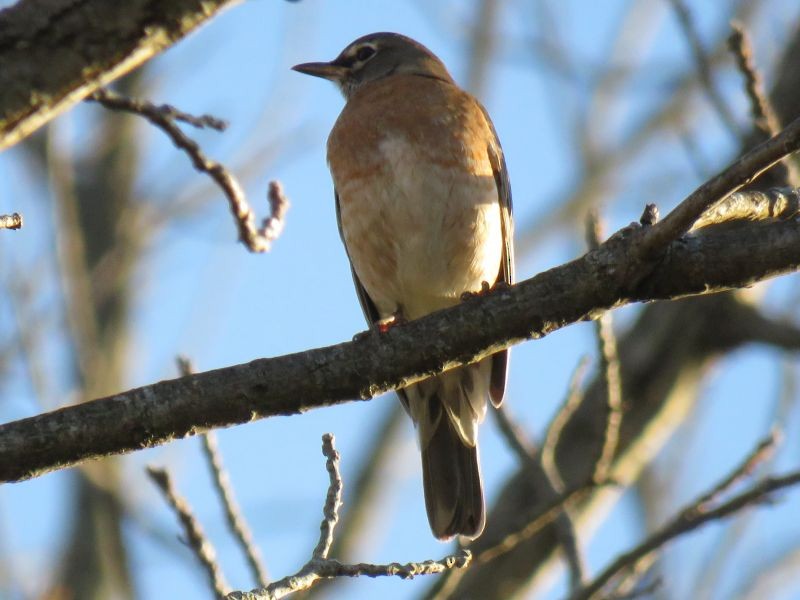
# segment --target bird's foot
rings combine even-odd
[[[387,333],[392,328],[408,321],[399,311],[390,317],[377,321],[369,330],[355,334],[352,338],[354,342],[360,341],[372,335],[378,335]]]
[[[391,328],[404,323],[408,321],[399,310],[393,315],[389,318],[378,321],[377,328],[380,333],[387,333]]]
[[[486,281],[482,281],[481,286],[481,290],[476,292],[470,291],[466,291],[462,293],[460,297],[461,301],[465,301],[470,299],[474,297],[479,297],[485,295],[489,293],[494,289],[498,288],[505,284],[505,282],[496,282],[494,287],[490,286],[490,284]]]

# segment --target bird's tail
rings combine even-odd
[[[459,368],[405,389],[409,411],[417,425],[422,458],[423,482],[428,519],[434,536],[442,541],[458,535],[474,538],[482,533],[485,522],[485,514],[477,445],[477,426],[485,414],[488,392],[488,365],[475,364]]]
[[[422,458],[423,482],[426,508],[430,525],[434,536],[441,540],[446,540],[458,534],[475,538],[482,532],[485,524],[484,504],[477,448],[465,445],[456,432],[449,418],[444,414],[439,420],[427,446],[421,450]]]

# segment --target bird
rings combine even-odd
[[[477,99],[458,86],[441,60],[423,44],[398,33],[380,32],[357,38],[330,62],[308,62],[292,67],[295,71],[334,82],[346,99],[327,141],[327,160],[332,176],[339,234],[344,244],[360,305],[373,330],[378,331],[458,304],[467,295],[485,293],[489,288],[514,282],[512,198],[504,155],[489,115]],[[459,535],[474,540],[485,527],[485,507],[478,455],[478,425],[484,420],[489,402],[499,408],[505,394],[509,351],[503,350],[472,364],[460,366],[396,391],[416,427],[421,455],[426,510],[432,534],[442,542]]]

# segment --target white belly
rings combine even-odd
[[[392,165],[392,170],[384,172],[380,178],[362,178],[339,188],[341,217],[345,243],[356,273],[383,317],[387,317],[400,310],[406,318],[412,319],[456,303],[465,291],[480,291],[482,282],[494,284],[499,271],[502,249],[502,231],[497,188],[492,174],[479,175],[465,171],[463,165],[423,162],[403,139],[391,138],[380,143],[381,164]],[[392,182],[383,186],[376,185],[376,179]]]

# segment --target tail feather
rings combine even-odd
[[[431,419],[428,423],[434,428],[434,432],[426,432],[429,441],[421,447],[425,502],[429,521],[434,536],[443,541],[458,534],[473,538],[481,534],[485,524],[485,514],[477,447],[464,444],[449,418],[442,414],[441,401],[435,396],[429,399],[432,411],[439,411],[439,419]]]
[[[480,362],[460,367],[418,383],[398,391],[400,398],[416,425],[422,458],[423,480],[427,513],[432,532],[438,539],[445,540],[457,535],[475,538],[482,533],[485,522],[485,514],[478,455],[478,425],[484,418],[490,394],[490,381],[492,374],[492,363],[490,358]]]

